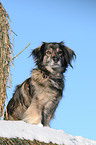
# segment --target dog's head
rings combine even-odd
[[[61,72],[61,73],[65,72],[65,71],[69,64],[72,68],[71,61],[74,57],[74,56],[76,57],[75,53],[74,52],[74,51],[69,48],[65,46],[63,42],[57,43],[53,42],[55,43],[47,43],[43,42],[43,44],[39,47],[35,49],[34,49],[32,53],[35,59],[36,65],[40,68],[42,69],[42,67],[47,69],[48,71],[52,72],[52,70],[59,72],[57,73]]]

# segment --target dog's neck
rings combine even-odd
[[[46,69],[52,74],[50,75],[54,75],[53,76],[58,78],[59,76],[59,78],[62,77],[63,73],[61,73],[58,69],[57,71],[47,66],[46,65]]]
[[[59,71],[58,69],[58,71],[54,70],[51,68],[47,66],[46,67],[42,66],[38,68],[37,66],[37,69],[41,70],[42,76],[45,77],[53,78],[58,79],[63,79],[64,78],[63,73],[63,71]]]

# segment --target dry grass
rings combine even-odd
[[[10,41],[10,35],[12,34],[11,31],[9,24],[9,21],[7,20],[11,20],[10,19],[6,11],[2,5],[0,1],[0,119],[4,113],[4,109],[6,100],[6,87],[9,85],[10,88],[10,82],[8,85],[8,80],[11,80],[9,79],[10,75],[10,67],[12,60],[13,52],[13,48]]]
[[[14,138],[4,138],[0,137],[0,145],[58,145],[56,144],[51,143],[53,142],[47,143],[41,142],[36,140],[32,141],[24,139]]]

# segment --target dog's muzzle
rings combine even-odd
[[[53,60],[56,64],[59,60],[59,58],[55,56],[53,56]]]

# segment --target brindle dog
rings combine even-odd
[[[32,76],[23,82],[22,84],[18,85],[12,99],[9,102],[7,108],[8,117],[6,118],[5,116],[5,119],[12,120],[23,120],[26,122],[33,124],[37,124],[42,123],[44,127],[45,126],[49,126],[49,123],[54,114],[59,102],[61,99],[64,86],[64,78],[63,74],[66,70],[69,64],[72,68],[71,61],[76,56],[73,50],[65,46],[63,42],[57,43],[47,43],[43,42],[43,44],[39,47],[33,50],[32,54],[34,57],[37,67],[37,68],[32,70]]]

